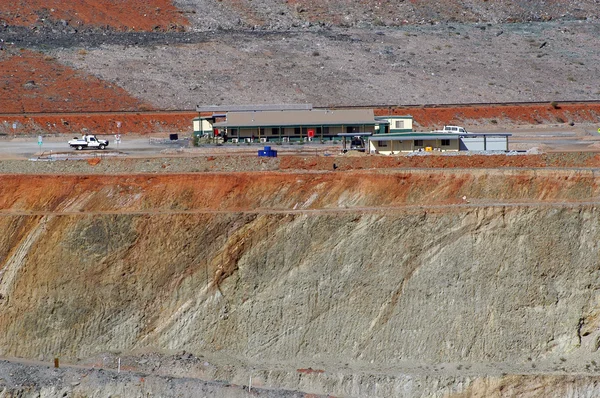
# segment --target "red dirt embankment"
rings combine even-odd
[[[62,213],[95,212],[122,213],[162,213],[194,211],[249,211],[253,212],[334,211],[367,211],[394,207],[466,204],[464,197],[475,204],[595,202],[599,194],[598,177],[590,170],[487,170],[423,170],[374,172],[290,173],[271,172],[257,173],[212,173],[156,175],[88,175],[84,176],[66,175],[0,175],[0,211],[7,213],[54,212]]]
[[[143,31],[180,29],[190,24],[170,0],[119,1],[111,0],[22,0],[16,2],[6,1],[0,2],[0,23],[15,26],[32,26],[43,25],[46,19],[57,23],[62,21],[75,28],[79,28],[88,26],[97,27],[109,27],[120,31],[134,30]]]
[[[191,119],[198,114],[192,112],[170,113],[127,112],[152,109],[152,106],[132,96],[119,86],[61,64],[51,57],[38,53],[24,50],[14,54],[5,53],[0,55],[0,74],[5,78],[0,83],[2,95],[0,97],[0,133],[12,135],[29,134],[79,134],[85,131],[103,134],[119,132],[123,134],[132,133],[141,134],[191,131]],[[121,122],[121,127],[117,128],[117,122]]]
[[[600,103],[549,103],[547,104],[500,105],[477,105],[471,106],[404,108],[400,106],[376,110],[376,115],[412,115],[416,125],[429,129],[449,124],[469,125],[473,123],[498,124],[503,125],[507,123],[512,124],[527,124],[531,125],[549,123],[549,124],[574,122],[575,123],[597,122],[600,117]]]
[[[116,85],[73,69],[60,63],[53,58],[42,54],[22,49],[15,54],[5,53],[0,54],[0,74],[3,78],[0,82],[0,109],[2,113],[77,112],[128,111],[137,110],[147,105],[130,95],[123,89]]]
[[[114,134],[119,133],[124,135],[132,133],[141,135],[157,133],[170,133],[187,132],[191,134],[192,126],[192,119],[198,114],[193,112],[170,113],[146,112],[122,113],[118,112],[110,113],[88,113],[41,114],[19,115],[0,115],[0,133],[13,135],[26,134],[80,134],[84,131],[97,134]],[[16,130],[12,128],[12,123],[16,123]],[[119,121],[122,127],[118,127]]]

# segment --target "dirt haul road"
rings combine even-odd
[[[597,158],[594,154],[532,156],[529,161],[538,165],[562,162],[562,167],[452,168],[432,168],[429,157],[414,157],[410,162],[423,162],[421,169],[398,169],[396,164],[375,168],[362,157],[333,158],[343,167],[337,170],[305,171],[299,166],[333,161],[330,157],[288,157],[260,165],[257,158],[242,157],[242,165],[253,171],[268,166],[271,171],[178,173],[190,158],[104,160],[94,165],[84,162],[50,162],[54,174],[0,174],[0,229],[9,232],[0,236],[0,328],[0,355],[51,362],[55,356],[88,369],[93,384],[65,377],[53,382],[36,382],[37,367],[20,371],[23,383],[2,377],[0,391],[11,394],[33,391],[52,397],[66,393],[104,396],[126,390],[134,395],[195,396],[190,379],[219,380],[209,390],[226,397],[229,385],[265,388],[277,396],[300,393],[341,396],[514,396],[528,392],[533,396],[596,395],[600,371],[595,358],[600,337],[597,272],[599,231]],[[98,378],[96,368],[117,369],[119,358],[130,379]],[[217,157],[202,164],[224,171],[239,159]],[[165,376],[177,389],[164,391]],[[5,369],[23,368],[3,363]]]

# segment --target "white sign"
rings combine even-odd
[[[116,124],[119,129],[121,126],[121,121],[117,121]]]
[[[17,130],[16,129],[17,127],[17,123],[15,121],[12,125],[13,129]]]
[[[115,134],[115,141],[116,143],[120,143],[121,139],[121,138],[120,134]]]
[[[41,147],[43,143],[43,138],[40,134],[40,136],[38,136],[38,145]]]

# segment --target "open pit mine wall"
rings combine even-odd
[[[406,171],[327,173],[264,173],[108,176],[0,175],[0,283],[0,356],[50,360],[58,355],[66,361],[111,352],[184,350],[199,355],[218,355],[244,366],[276,370],[284,367],[335,370],[348,366],[363,369],[364,378],[409,364],[514,362],[586,355],[598,349],[600,318],[598,175],[590,170],[426,170]],[[328,385],[303,385],[292,375],[266,381],[283,387],[346,394],[386,396],[385,384],[420,395],[444,387],[444,381],[428,387],[400,377],[382,379],[377,393],[351,378],[330,380]],[[456,393],[474,381],[466,379],[455,385]]]

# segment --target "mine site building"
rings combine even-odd
[[[193,120],[195,136],[220,137],[227,142],[260,142],[264,143],[273,142],[283,143],[291,142],[339,140],[343,142],[343,150],[347,150],[346,141],[350,142],[350,150],[357,149],[373,154],[389,155],[419,151],[508,151],[508,133],[469,133],[457,126],[445,126],[444,130],[425,132],[413,132],[413,117],[409,115],[374,116],[373,109],[313,109],[311,104],[217,106],[197,107],[199,116]]]
[[[412,132],[412,116],[381,116],[375,118],[381,123],[373,136],[368,138],[368,152],[387,155],[419,151],[508,151],[508,138],[512,134],[504,133],[468,133],[462,127],[446,131],[418,132]]]
[[[200,116],[194,119],[194,134],[199,135],[219,136],[230,142],[286,142],[319,140],[317,141],[338,140],[353,136],[369,136],[373,134],[378,123],[375,119],[372,109],[312,109],[312,106],[298,107],[289,106],[285,108],[276,105],[259,107],[255,106],[250,110],[243,107],[231,108],[225,112],[215,112],[210,116]],[[213,107],[196,107],[201,112]]]

